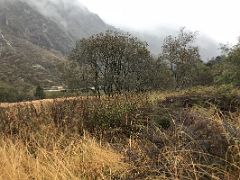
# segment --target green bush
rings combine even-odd
[[[36,88],[34,96],[36,97],[34,98],[41,99],[45,99],[46,97],[46,95],[43,88],[42,88],[39,84]]]
[[[11,102],[18,101],[19,99],[19,94],[17,90],[10,86],[8,86],[8,85],[4,83],[0,83],[0,102]]]

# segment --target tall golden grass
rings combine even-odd
[[[239,90],[226,87],[217,89],[209,87],[169,93],[165,92],[156,92],[137,94],[120,95],[111,98],[107,97],[98,98],[92,97],[78,97],[0,105],[0,179],[198,179],[240,179],[240,105]]]
[[[83,141],[73,141],[71,142],[63,148],[60,144],[54,144],[51,150],[41,147],[37,147],[34,154],[29,150],[29,146],[18,140],[13,140],[6,138],[1,138],[0,143],[0,179],[4,180],[11,179],[13,180],[22,179],[90,179],[100,178],[101,179],[109,179],[117,175],[122,178],[128,167],[122,160],[123,159],[122,155],[109,148],[101,147],[93,140],[88,138]]]

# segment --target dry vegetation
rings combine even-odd
[[[140,94],[116,96],[112,98],[102,97],[101,99],[83,97],[11,104],[0,104],[0,129],[1,133],[0,140],[0,179],[106,179],[233,179],[240,179],[240,113],[239,109],[240,103],[240,91],[231,87],[222,87],[196,88],[188,91],[161,93],[156,92]]]

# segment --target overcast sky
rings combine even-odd
[[[104,21],[117,27],[125,27],[140,31],[153,30],[161,26],[180,27],[184,26],[191,30],[197,31],[208,34],[211,37],[219,42],[228,43],[226,42],[235,43],[240,35],[240,13],[239,15],[240,7],[240,0],[78,0],[91,11],[98,14]]]

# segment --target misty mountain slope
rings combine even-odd
[[[133,32],[133,34],[137,36],[141,39],[147,42],[149,46],[150,51],[156,56],[160,54],[163,43],[165,37],[169,35],[177,35],[178,33],[178,29],[176,28],[161,27],[157,29],[152,31],[140,32]],[[196,44],[199,48],[200,53],[202,60],[206,62],[207,61],[213,57],[215,57],[219,55],[220,54],[219,45],[217,42],[206,35],[200,33],[199,32],[196,40]]]
[[[0,29],[6,33],[10,34],[17,37],[28,40],[34,44],[47,49],[52,50],[56,50],[61,52],[65,54],[69,53],[75,44],[75,40],[76,41],[84,37],[87,37],[93,34],[101,32],[106,30],[112,28],[103,22],[97,15],[90,12],[85,8],[74,4],[74,2],[69,1],[68,3],[64,3],[60,0],[55,1],[49,0],[38,0],[40,1],[32,0],[0,0]]]
[[[69,52],[73,45],[74,45],[74,41],[69,34],[66,33],[57,23],[42,15],[37,11],[31,7],[26,3],[20,1],[10,0],[6,2],[0,2],[0,27],[1,31],[12,36],[27,40],[38,46],[43,47],[49,49],[53,49],[65,53]]]
[[[48,86],[61,84],[59,67],[61,63],[65,61],[61,54],[56,51],[64,52],[68,48],[70,49],[73,44],[73,42],[67,34],[59,28],[57,24],[49,20],[33,9],[25,3],[13,0],[5,1],[0,0],[0,81],[4,82],[13,86],[21,91],[29,90],[34,85],[40,84],[44,86]]]
[[[76,40],[106,29],[107,27],[99,17],[82,8],[74,7],[71,13],[67,13],[70,9],[62,8],[61,4],[53,4],[48,7],[43,6],[49,13],[52,7],[51,14],[44,14],[41,9],[37,9],[33,2],[41,3],[41,1],[9,0],[0,0],[0,81],[4,82],[13,86],[22,91],[26,91],[24,89],[29,89],[34,85],[40,84],[44,86],[60,85],[63,83],[60,78],[61,76],[60,65],[67,60],[62,56],[70,52],[74,45]]]
[[[39,1],[33,0],[25,0],[26,2],[40,12],[44,16],[49,18],[61,26],[61,28],[65,30],[75,41],[81,39],[81,38],[90,36],[97,33],[105,31],[108,29],[112,29],[114,28],[109,25],[108,25],[97,15],[91,12],[86,8],[82,5],[78,5],[80,4],[75,0],[37,0]]]

